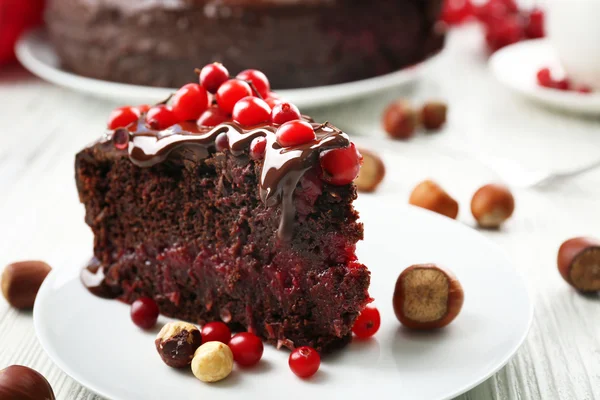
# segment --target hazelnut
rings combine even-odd
[[[373,192],[381,182],[385,175],[385,167],[381,158],[373,152],[363,149],[359,149],[359,150],[363,157],[363,163],[360,169],[359,174],[354,181],[359,191],[364,192]]]
[[[41,261],[23,261],[10,264],[3,271],[1,284],[4,297],[11,306],[18,309],[29,309],[33,307],[39,288],[51,269],[49,265]]]
[[[204,382],[217,382],[227,377],[231,372],[233,368],[233,354],[230,348],[225,344],[215,341],[202,344],[196,351],[191,364],[191,368],[194,375],[200,380]]]
[[[473,215],[480,227],[488,229],[497,229],[513,214],[515,207],[515,203],[513,195],[506,186],[498,184],[489,184],[480,188],[473,196],[471,203],[471,211]]]
[[[419,330],[435,329],[444,327],[453,321],[459,313],[463,305],[464,295],[461,284],[451,272],[434,264],[420,264],[411,266],[402,272],[397,280],[393,297],[393,306],[397,319],[406,327]]]
[[[29,400],[55,400],[55,395],[50,385],[43,375],[32,369],[21,365],[12,365],[0,371],[0,399]]]
[[[453,219],[457,218],[459,207],[458,202],[455,200],[444,190],[436,183],[430,180],[425,180],[417,185],[413,190],[410,196],[409,201],[410,204],[441,214]]]
[[[439,101],[428,101],[423,105],[421,109],[420,116],[421,123],[425,129],[430,130],[438,130],[446,123],[447,113],[447,107],[446,103]]]
[[[181,368],[190,364],[194,356],[196,349],[201,345],[202,341],[201,333],[197,327],[185,322],[178,321],[167,323],[159,332],[155,341],[156,348],[159,354],[166,365],[176,368]]]
[[[413,136],[418,122],[418,116],[416,111],[408,101],[404,100],[398,100],[388,105],[384,112],[383,119],[383,126],[386,132],[394,139],[407,139]]]
[[[564,280],[581,292],[595,292],[600,290],[600,240],[592,238],[579,237],[566,240],[559,248],[557,262],[559,271]]]

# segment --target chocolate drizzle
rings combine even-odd
[[[293,200],[293,193],[304,173],[319,163],[319,154],[327,150],[346,147],[351,143],[346,134],[328,123],[322,124],[313,123],[307,116],[303,118],[312,123],[317,139],[304,144],[285,148],[279,145],[276,139],[276,127],[268,124],[246,129],[233,122],[227,122],[213,128],[200,128],[193,122],[185,122],[161,131],[150,130],[144,125],[142,116],[138,125],[130,129],[130,139],[128,149],[130,160],[139,167],[149,167],[165,161],[173,154],[182,154],[197,161],[208,157],[215,152],[215,140],[219,134],[226,133],[231,153],[235,156],[241,156],[247,153],[252,139],[261,136],[266,137],[267,143],[259,184],[261,200],[268,206],[282,205],[281,218],[278,234],[280,239],[288,240],[292,239],[295,214]],[[106,135],[109,140],[115,135],[112,131]]]
[[[115,288],[108,285],[105,280],[105,273],[106,269],[97,258],[93,257],[88,264],[87,267],[82,270],[80,274],[80,279],[84,286],[93,294],[102,298],[112,299],[116,298],[121,294],[121,290],[119,288]]]

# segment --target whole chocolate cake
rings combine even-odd
[[[220,319],[235,328],[248,330],[273,343],[291,348],[305,344],[324,351],[344,344],[350,339],[353,322],[368,302],[369,270],[356,259],[355,245],[363,236],[363,227],[352,204],[357,194],[353,182],[362,158],[347,135],[328,123],[319,124],[300,114],[293,105],[272,99],[273,111],[257,92],[240,100],[239,87],[251,89],[244,81],[233,79],[221,85],[214,101],[200,84],[188,84],[178,91],[169,103],[152,107],[124,107],[113,113],[108,130],[100,140],[80,152],[76,158],[76,179],[80,198],[86,209],[86,221],[95,234],[93,262],[82,273],[82,281],[95,294],[131,302],[144,295],[156,300],[163,314],[201,324]],[[255,88],[263,74],[253,73]],[[185,116],[186,121],[172,119],[173,115]],[[213,64],[205,68],[223,68]],[[212,123],[219,114],[222,120]]]
[[[153,86],[178,87],[186,83],[189,71],[198,65],[219,60],[235,73],[250,67],[260,69],[268,75],[275,89],[328,85],[363,79],[391,72],[420,62],[442,49],[445,35],[437,22],[443,0],[49,0],[46,19],[51,39],[64,67],[82,75],[107,80]]]

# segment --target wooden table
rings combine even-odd
[[[347,130],[361,141],[360,136],[376,136],[386,145],[386,157],[391,151],[400,156],[380,190],[398,192],[399,201],[404,203],[413,185],[428,176],[436,179],[461,201],[462,209],[459,220],[472,226],[473,221],[468,208],[470,197],[480,184],[498,179],[493,170],[478,162],[474,156],[494,155],[516,160],[526,167],[553,170],[579,166],[600,157],[600,120],[583,119],[540,108],[517,97],[498,85],[488,73],[480,35],[473,26],[454,32],[446,52],[427,70],[420,84],[351,103],[311,112],[321,119],[327,119]],[[588,400],[600,398],[600,300],[578,295],[563,282],[556,270],[556,252],[563,239],[578,235],[600,235],[600,170],[558,185],[543,189],[515,189],[517,212],[501,232],[482,232],[506,250],[527,280],[535,305],[535,319],[527,341],[504,369],[459,399],[535,399]],[[83,207],[79,204],[73,178],[74,153],[101,134],[107,115],[115,105],[47,84],[18,68],[0,71],[0,243],[0,265],[23,259],[44,259],[56,268],[69,263],[80,262],[82,252],[91,252],[91,234],[83,221]],[[0,367],[16,364],[28,365],[43,373],[53,386],[59,399],[99,399],[55,367],[38,344],[33,327],[31,313],[15,311],[0,298]],[[450,122],[440,134],[422,135],[407,143],[386,143],[379,123],[380,113],[388,100],[404,95],[418,101],[434,97],[445,99],[450,103]]]

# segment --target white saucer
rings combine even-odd
[[[217,384],[205,384],[195,379],[188,370],[178,371],[165,366],[156,353],[154,339],[159,326],[152,332],[142,332],[129,320],[129,307],[121,302],[100,299],[87,292],[79,282],[78,275],[84,262],[53,270],[44,283],[37,297],[33,315],[36,332],[42,345],[56,365],[80,383],[101,395],[114,400],[183,399],[279,399],[342,398],[346,399],[393,398],[400,400],[433,400],[450,399],[479,384],[500,369],[523,343],[532,320],[532,305],[524,282],[501,249],[475,231],[456,222],[421,209],[399,205],[396,196],[361,196],[356,203],[366,227],[366,239],[359,247],[359,259],[370,267],[372,274],[371,294],[382,315],[382,327],[373,340],[354,342],[347,348],[325,359],[318,374],[306,382],[294,376],[287,365],[288,352],[266,345],[263,359],[257,368],[246,370],[235,369],[231,377]],[[394,316],[391,303],[396,278],[406,266],[423,262],[438,262],[454,270],[465,289],[465,305],[457,319],[445,329],[437,332],[415,333],[402,328]],[[159,325],[167,320],[161,317]]]
[[[124,104],[142,104],[159,102],[163,100],[176,90],[171,88],[159,88],[118,83],[83,77],[60,68],[60,61],[43,30],[36,30],[23,35],[18,42],[15,49],[17,57],[23,66],[36,75],[45,80],[77,91],[112,100]],[[281,96],[299,107],[313,107],[337,103],[368,95],[392,87],[403,85],[413,81],[419,77],[424,65],[434,59],[430,59],[418,65],[385,75],[364,80],[328,86],[286,90],[276,90]],[[190,79],[194,78],[193,71],[190,71]]]
[[[571,91],[563,91],[541,87],[537,83],[536,73],[542,68],[547,67],[553,69],[560,68],[560,64],[557,56],[546,38],[520,42],[506,47],[494,53],[489,60],[489,65],[492,72],[501,83],[521,94],[537,102],[553,108],[579,114],[600,115],[600,92],[588,94],[582,94]]]

